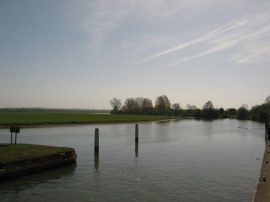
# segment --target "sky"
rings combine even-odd
[[[0,0],[0,108],[7,107],[33,107],[56,108],[110,109],[110,99],[115,98],[120,98],[123,104],[126,98],[144,97],[151,99],[154,103],[157,96],[166,95],[172,103],[179,103],[183,109],[187,104],[194,105],[200,108],[210,99],[216,108],[237,108],[246,103],[250,108],[255,105],[262,104],[270,93],[270,0],[127,0]]]

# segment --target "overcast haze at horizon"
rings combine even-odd
[[[32,0],[16,1],[0,0],[0,107],[36,107],[59,108],[86,108],[107,109],[111,108],[109,101],[115,97],[121,99],[122,103],[129,97],[144,97],[149,98],[154,102],[157,96],[166,94],[172,103],[180,102],[182,109],[188,104],[195,105],[200,109],[207,100],[213,101],[214,107],[237,108],[246,103],[250,107],[263,103],[265,99],[270,93],[270,58],[270,1],[264,0],[222,0],[218,1],[212,0],[151,0],[147,1],[139,0],[117,0],[113,1],[99,0],[94,1],[52,0]]]

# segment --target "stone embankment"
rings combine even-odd
[[[261,171],[257,187],[253,201],[254,202],[270,202],[270,144],[268,143],[266,148],[263,160],[262,165]]]
[[[6,163],[4,162],[0,162],[0,181],[2,180],[6,180],[12,178],[33,173],[46,170],[57,167],[66,166],[64,165],[76,163],[76,159],[77,157],[74,149],[70,148],[66,148],[68,149],[59,153],[56,153],[45,156],[32,158],[25,160]]]
[[[262,166],[259,179],[257,186],[257,187],[253,200],[253,202],[270,202],[270,130],[269,123],[265,123],[265,136],[266,146],[264,155],[262,163]]]

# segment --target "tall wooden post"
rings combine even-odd
[[[135,143],[138,143],[139,139],[139,131],[138,124],[136,124],[135,127]]]
[[[13,133],[11,131],[11,145],[13,142]]]
[[[95,146],[94,150],[95,154],[98,153],[99,153],[99,129],[97,128],[95,128],[95,143],[94,148]]]
[[[137,158],[138,156],[138,149],[139,135],[139,131],[138,124],[136,124],[135,127],[135,154]]]

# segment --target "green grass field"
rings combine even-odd
[[[21,144],[14,145],[8,144],[0,144],[0,164],[5,164],[12,163],[20,161],[29,160],[37,158],[45,157],[53,154],[70,151],[72,150],[72,148],[60,147],[49,146],[41,145]]]
[[[8,126],[12,124],[21,125],[33,125],[56,124],[68,124],[91,123],[110,123],[131,122],[152,121],[156,121],[170,119],[173,117],[163,116],[137,115],[121,115],[99,114],[94,114],[77,112],[0,112],[0,126]]]

